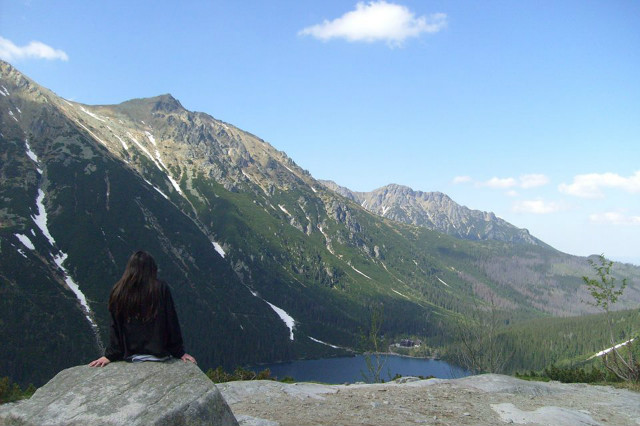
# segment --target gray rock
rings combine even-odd
[[[239,415],[237,418],[240,426],[281,426],[278,422],[273,421],[254,417],[246,415]]]
[[[102,368],[91,368],[87,366],[78,366],[64,370],[42,387],[28,400],[0,407],[0,425],[41,425],[45,426],[72,425],[128,425],[153,425],[157,426],[180,425],[188,426],[205,425],[238,426],[237,421],[217,388],[196,365],[175,360],[164,363],[136,363],[114,362]]]
[[[393,381],[394,382],[398,384],[402,384],[419,381],[423,379],[421,379],[417,377],[409,376],[403,376],[405,377],[401,377]]]
[[[513,377],[504,375],[492,374],[481,374],[458,379],[453,382],[457,386],[473,388],[489,393],[506,393],[533,396],[533,397],[558,394],[570,391],[568,387],[559,383],[549,384],[551,383],[526,381]]]
[[[548,406],[542,407],[532,411],[521,410],[510,403],[503,403],[499,404],[491,404],[491,408],[500,415],[500,417],[505,423],[526,424],[535,424],[561,426],[600,426],[601,424],[593,419],[589,414],[575,410],[561,407]]]

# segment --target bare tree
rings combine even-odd
[[[611,273],[613,262],[607,259],[602,253],[596,262],[590,259],[588,261],[596,273],[597,278],[582,277],[594,301],[587,303],[603,310],[607,323],[611,346],[601,357],[605,368],[623,381],[640,382],[640,363],[635,353],[635,348],[639,345],[637,336],[631,338],[625,342],[617,344],[614,337],[613,324],[610,307],[615,304],[627,285],[627,278],[622,279],[621,283],[618,287],[616,279]]]
[[[456,355],[459,364],[474,374],[485,373],[499,373],[503,372],[506,364],[513,354],[506,355],[504,349],[498,340],[498,334],[502,324],[497,307],[491,297],[489,310],[482,310],[477,305],[473,313],[469,316],[459,319],[456,326],[459,344]]]
[[[366,382],[381,383],[385,381],[382,377],[382,372],[387,364],[387,354],[381,351],[388,349],[384,347],[384,340],[380,333],[382,324],[384,319],[384,309],[383,305],[374,305],[371,310],[370,324],[368,333],[362,335],[361,338],[365,351],[363,355],[367,368],[367,372],[361,371],[362,375]]]

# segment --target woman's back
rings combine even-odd
[[[163,359],[171,356],[195,363],[195,359],[184,351],[180,327],[171,293],[167,284],[157,278],[157,266],[152,256],[142,250],[131,255],[121,279],[112,287],[108,306],[111,317],[110,336],[109,343],[104,356],[92,362],[89,366],[103,366],[112,361],[123,359],[130,360],[137,356],[154,359]]]

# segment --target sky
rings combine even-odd
[[[640,263],[640,1],[467,1],[385,0],[364,1],[324,0],[152,1],[0,0],[0,56],[31,78],[65,98],[87,104],[115,104],[130,99],[172,93],[188,110],[201,111],[255,134],[282,151],[318,179],[329,179],[356,191],[369,191],[393,182],[419,191],[441,191],[468,208],[489,211],[562,251],[581,256],[604,253],[609,259]]]

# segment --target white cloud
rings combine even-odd
[[[489,180],[480,184],[480,186],[484,186],[501,189],[510,188],[517,186],[518,184],[517,180],[511,177],[503,178],[494,177]]]
[[[608,188],[614,188],[621,189],[630,193],[636,193],[640,192],[640,171],[636,171],[634,174],[628,177],[624,177],[614,173],[607,173],[599,174],[595,173],[579,175],[575,176],[571,184],[561,183],[558,188],[560,192],[584,198],[600,198],[604,197],[603,189]]]
[[[39,41],[31,41],[28,45],[20,47],[16,45],[11,41],[0,36],[0,58],[7,61],[13,61],[23,59],[36,59],[57,60],[68,61],[68,56],[64,51],[53,48]]]
[[[546,202],[542,200],[529,200],[525,201],[520,201],[513,204],[512,210],[517,213],[522,213],[545,214],[554,213],[563,210],[563,207],[557,203],[551,202]]]
[[[417,17],[405,6],[387,2],[383,0],[366,2],[360,2],[356,4],[356,9],[345,14],[331,21],[325,19],[322,23],[305,28],[300,31],[298,35],[309,35],[321,40],[326,41],[335,38],[341,38],[353,42],[371,42],[384,41],[391,46],[400,46],[408,38],[417,37],[423,33],[435,33],[445,28],[447,24],[446,14],[440,13]]]
[[[589,216],[590,221],[594,223],[601,223],[617,225],[640,225],[640,216],[632,216],[627,214],[625,210],[620,212],[609,212],[593,214]]]
[[[551,181],[546,175],[540,174],[526,174],[528,175],[523,175],[518,178],[510,177],[503,178],[495,177],[483,182],[475,182],[476,187],[488,187],[498,189],[507,189],[514,188],[529,189],[546,185]],[[506,194],[513,197],[514,191],[510,191]],[[469,178],[463,182],[471,182],[472,178],[465,177],[463,178]],[[456,183],[455,178],[453,183]]]
[[[472,181],[472,178],[469,176],[456,176],[455,178],[454,176],[453,183],[456,184],[467,183]]]
[[[549,178],[542,174],[527,174],[529,175],[524,175],[520,177],[520,187],[524,189],[533,188],[543,186],[549,183]]]
[[[506,192],[506,195],[510,197],[518,197],[519,195],[520,194],[516,191],[514,190],[510,190]]]

